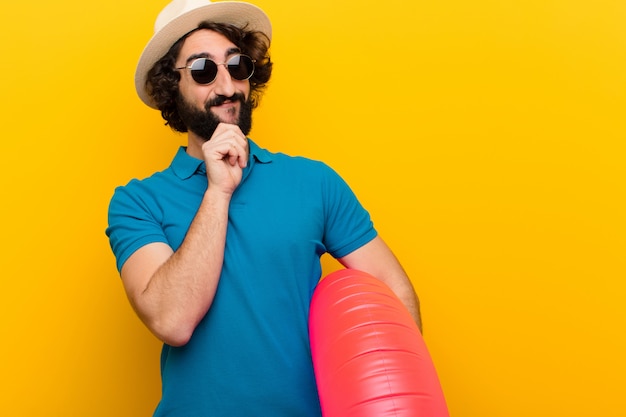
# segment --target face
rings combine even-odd
[[[245,136],[250,132],[252,106],[249,100],[250,90],[250,85],[248,80],[239,81],[232,78],[223,64],[218,66],[217,78],[211,84],[203,85],[196,83],[192,78],[189,69],[181,69],[181,79],[179,83],[180,94],[177,101],[180,116],[190,131],[206,140],[210,139],[217,126],[220,122],[238,124]],[[176,67],[188,67],[196,58],[209,58],[218,63],[225,62],[232,55],[240,52],[236,46],[221,34],[208,30],[198,30],[190,35],[185,41],[176,62]]]

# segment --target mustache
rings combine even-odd
[[[215,106],[219,106],[227,102],[235,102],[239,101],[243,104],[245,101],[245,96],[241,93],[236,93],[229,97],[221,95],[219,95],[208,101],[205,106],[207,110],[211,107]]]

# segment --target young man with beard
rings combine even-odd
[[[155,33],[140,58],[136,74],[137,93],[148,106],[159,109],[171,128],[188,134],[188,145],[179,149],[170,167],[143,180],[135,180],[116,190],[110,205],[108,234],[129,300],[142,321],[164,343],[161,360],[162,397],[154,416],[178,416],[247,417],[251,416],[294,417],[321,416],[310,354],[307,323],[310,298],[321,276],[320,255],[328,252],[348,268],[365,271],[385,282],[399,296],[420,326],[418,301],[409,280],[396,258],[375,230],[369,216],[342,179],[324,163],[267,151],[246,137],[251,127],[251,113],[271,75],[272,64],[268,52],[272,28],[265,13],[251,4],[236,2],[212,3],[206,0],[174,0],[158,16]]]

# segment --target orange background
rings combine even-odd
[[[453,417],[582,416],[618,417],[624,414],[626,377],[626,308],[624,304],[626,268],[625,112],[626,108],[626,4],[622,1],[532,0],[352,1],[314,1],[258,0],[274,22],[275,75],[256,115],[252,137],[265,148],[324,160],[342,174],[371,213],[379,231],[401,259],[421,298],[426,338]],[[141,325],[126,301],[104,233],[108,201],[116,186],[166,167],[184,138],[164,127],[158,113],[145,107],[134,94],[133,77],[136,62],[165,1],[34,1],[4,3],[0,15],[3,145],[0,181],[3,194],[0,217],[3,288],[0,292],[1,410],[6,416],[149,416],[159,398],[158,343]],[[324,260],[326,273],[338,267],[334,262]]]

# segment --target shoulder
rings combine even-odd
[[[171,168],[166,168],[168,169],[152,174],[151,176],[141,179],[136,178],[131,180],[126,184],[118,187],[115,190],[112,199],[112,203],[120,199],[139,199],[137,200],[149,199],[155,196],[159,190],[161,190],[172,182],[172,177]]]
[[[286,165],[291,167],[295,167],[323,169],[328,166],[322,162],[302,156],[296,156],[281,152],[274,152],[265,148],[262,148],[253,141],[249,139],[250,149],[251,153],[256,160],[262,164],[269,164],[281,166]]]
[[[316,177],[321,178],[338,176],[337,172],[325,162],[303,156],[295,156],[279,152],[277,153],[269,153],[271,156],[272,165],[281,170],[287,170],[293,174],[306,177]]]
[[[126,185],[118,187],[115,191],[114,198],[118,195],[132,195],[140,197],[146,197],[160,195],[166,195],[169,193],[175,193],[184,187],[181,184],[195,176],[203,162],[188,155],[184,147],[180,147],[177,152],[169,167],[163,170],[156,172],[149,176],[142,179],[132,179]]]

